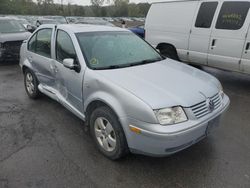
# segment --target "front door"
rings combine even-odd
[[[207,55],[211,32],[211,26],[218,4],[218,2],[214,1],[216,2],[203,2],[200,4],[200,8],[198,10],[196,19],[195,23],[192,27],[189,42],[189,62],[194,63],[200,64],[207,65]]]
[[[83,98],[82,94],[83,78],[84,71],[81,71],[77,56],[73,43],[69,34],[62,30],[58,29],[57,31],[56,42],[56,47],[55,51],[56,57],[55,64],[56,80],[55,87],[58,92],[59,92],[60,96],[60,98],[64,100],[63,102],[67,105],[70,104],[70,107],[73,107],[80,112],[83,113]],[[63,60],[65,59],[74,59],[75,63],[79,66],[79,71],[66,68],[63,64]]]
[[[240,70],[240,62],[245,41],[245,37],[247,32],[249,23],[246,23],[249,8],[250,2],[231,1],[227,1],[222,4],[221,8],[215,27],[212,32],[211,37],[208,58],[208,65],[214,67],[222,68],[227,70],[238,71]]]

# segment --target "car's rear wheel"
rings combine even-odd
[[[35,75],[34,74],[31,70],[27,69],[26,71],[25,69],[24,77],[24,81],[25,89],[27,93],[30,98],[35,99],[39,97],[40,96],[40,92],[38,88],[38,81]]]
[[[90,118],[90,128],[91,134],[99,151],[107,157],[112,160],[115,160],[120,158],[124,156],[128,153],[128,148],[124,132],[118,119],[114,113],[111,109],[105,106],[103,106],[94,110]]]

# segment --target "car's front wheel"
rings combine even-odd
[[[103,106],[94,110],[90,118],[90,128],[91,134],[99,151],[107,157],[112,160],[114,160],[118,159],[122,157],[128,153],[128,148],[124,132],[123,131],[122,127],[118,119],[114,113],[110,108]]]
[[[40,93],[40,92],[38,88],[38,81],[33,72],[32,71],[27,69],[26,71],[25,69],[24,77],[24,81],[25,89],[27,93],[30,98],[35,99],[39,97]]]

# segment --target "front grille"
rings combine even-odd
[[[192,111],[196,117],[196,118],[200,118],[210,113],[211,113],[211,111],[208,104],[207,103],[206,99],[205,101],[203,101],[195,105],[191,106]],[[208,98],[212,101],[213,105],[214,103],[213,110],[218,109],[221,104],[221,98],[218,92],[217,94],[210,98]]]
[[[4,49],[9,51],[9,50],[13,53],[18,53],[19,55],[20,48],[22,44],[23,41],[8,41],[7,43],[6,41],[3,45]]]

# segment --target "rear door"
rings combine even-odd
[[[47,86],[52,87],[53,87],[54,83],[54,73],[51,68],[52,63],[51,54],[51,38],[53,29],[51,28],[45,28],[36,32],[30,40],[29,39],[28,46],[28,50],[27,54],[28,60],[31,63],[35,73],[40,83]]]
[[[207,65],[207,56],[210,38],[211,33],[212,29],[211,27],[216,10],[218,5],[218,1],[210,2],[202,2],[196,14],[197,16],[193,26],[190,32],[189,47],[189,62]]]
[[[238,71],[240,70],[240,62],[245,42],[245,39],[248,28],[249,23],[245,22],[248,13],[250,2],[242,1],[227,1],[223,2],[214,28],[211,34],[211,37],[208,58],[208,65],[214,67],[222,68],[227,70]]]

